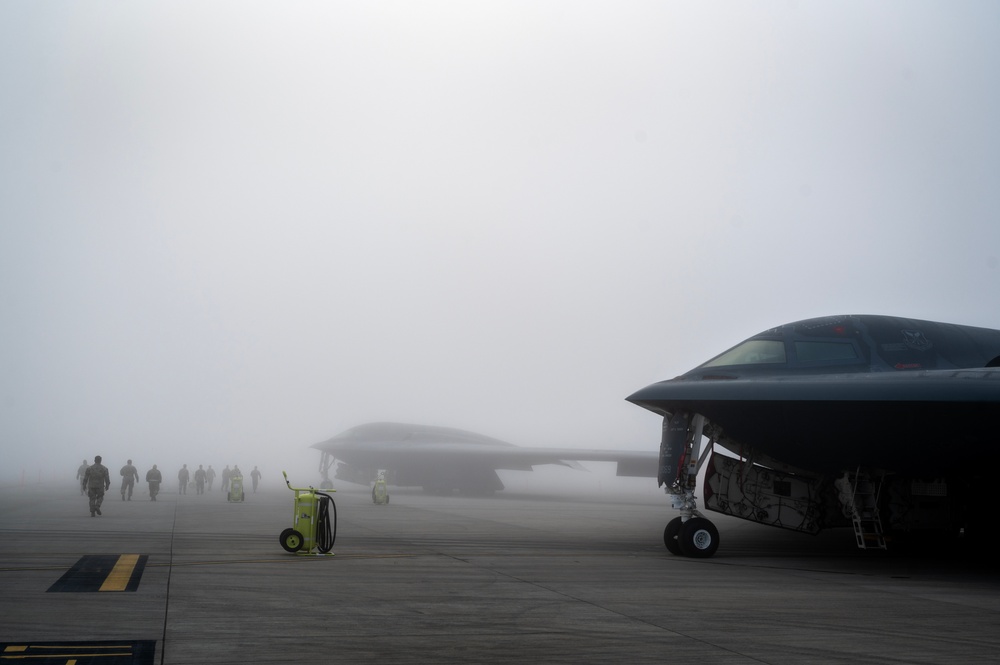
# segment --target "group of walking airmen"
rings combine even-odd
[[[111,487],[110,471],[102,463],[102,457],[98,455],[94,459],[94,464],[88,465],[85,459],[77,471],[77,478],[80,482],[81,495],[86,494],[88,498],[91,517],[100,515],[105,492]],[[140,479],[139,472],[130,459],[120,470],[122,481],[120,493],[123,501],[131,501],[135,485]],[[197,495],[203,494],[206,486],[210,492],[217,472],[209,465],[207,470],[200,465],[193,475]],[[154,463],[146,473],[145,479],[148,484],[150,500],[156,501],[162,481],[162,473]],[[226,493],[233,478],[242,478],[242,473],[236,464],[231,470],[227,464],[221,475],[222,491]],[[185,463],[178,473],[179,494],[185,494],[191,475]],[[256,492],[261,474],[256,465],[251,473],[253,492]]]

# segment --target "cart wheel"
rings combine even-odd
[[[286,551],[293,553],[301,549],[304,539],[301,533],[292,528],[288,528],[283,530],[279,537],[279,542]]]

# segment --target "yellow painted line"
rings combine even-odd
[[[22,649],[20,650],[35,649],[64,650],[72,649],[75,650],[87,650],[110,649],[131,650],[131,644],[114,644],[90,645],[86,644],[78,645],[73,645],[59,644],[55,645],[46,643],[14,647],[7,647],[7,649]]]
[[[44,659],[66,658],[67,655],[50,654],[26,655],[0,655],[0,661],[13,660]],[[119,658],[128,657],[133,655],[131,651],[124,651],[120,652],[94,653],[84,654],[89,658]],[[71,665],[77,661],[73,659],[66,664]]]
[[[140,555],[136,554],[122,554],[101,586],[99,591],[125,591],[131,578]]]
[[[127,657],[133,655],[131,645],[103,645],[99,646],[75,645],[61,645],[57,646],[39,645],[23,645],[11,646],[6,647],[0,657],[0,661],[37,659],[74,658],[65,664],[72,665],[78,661],[72,656],[83,655],[89,658],[98,658],[105,657],[116,658]],[[41,651],[45,653],[30,654],[28,650]],[[89,653],[81,654],[71,652],[84,652],[88,650],[95,650]]]

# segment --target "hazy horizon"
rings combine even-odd
[[[519,445],[656,450],[661,422],[624,398],[644,385],[680,374],[756,332],[790,321],[832,314],[887,314],[997,328],[1000,321],[989,295],[1000,278],[1000,227],[995,218],[1000,188],[999,6],[990,3],[490,2],[153,2],[103,4],[7,2],[0,6],[0,297],[4,313],[0,336],[0,437],[6,457],[3,481],[57,467],[71,477],[81,460],[101,453],[114,473],[128,456],[143,471],[156,462],[171,479],[182,464],[315,473],[320,454],[309,446],[364,422],[384,420],[464,428]]]

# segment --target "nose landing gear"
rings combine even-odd
[[[660,485],[667,484],[666,491],[671,498],[672,506],[680,511],[680,515],[667,524],[664,533],[664,543],[670,554],[699,558],[713,557],[720,543],[718,530],[713,523],[698,512],[695,494],[698,472],[704,461],[700,448],[704,425],[704,416],[679,411],[670,418],[665,418],[660,453]]]

